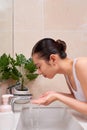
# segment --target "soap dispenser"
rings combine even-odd
[[[10,94],[4,94],[6,95],[2,95],[2,105],[0,105],[0,130],[12,130],[14,125],[14,115],[12,111],[11,106],[9,103],[9,98],[14,96]]]
[[[14,96],[11,94],[4,94],[6,95],[2,95],[2,100],[1,98],[2,104],[0,107],[0,112],[11,112],[12,108],[11,110],[11,105],[9,103],[9,98]]]

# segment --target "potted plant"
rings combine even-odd
[[[27,80],[30,81],[31,81],[37,78],[38,74],[36,73],[35,73],[37,69],[34,63],[33,62],[32,58],[26,59],[26,57],[22,54],[18,54],[20,55],[16,54],[16,56],[15,65],[18,70],[20,74],[19,78],[16,85],[16,90],[21,91],[21,93],[23,93],[22,91],[24,91],[24,94],[28,89],[27,90],[27,86],[26,88],[25,86]]]
[[[15,83],[9,87],[7,88],[11,91],[9,92],[12,93],[12,89],[14,88],[16,92],[23,91],[21,92],[26,91],[29,89],[26,87],[25,86],[27,80],[30,81],[36,79],[38,75],[36,72],[37,69],[34,63],[33,62],[32,58],[26,59],[26,57],[22,54],[16,54],[15,57],[16,55],[15,59],[9,55],[8,55],[4,53],[0,58],[0,81],[11,79],[15,81]]]

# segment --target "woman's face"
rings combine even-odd
[[[54,62],[54,60],[50,59],[52,60],[47,61],[41,58],[39,58],[38,54],[34,54],[33,57],[32,57],[35,64],[38,70],[38,74],[40,74],[47,78],[51,78],[50,79],[54,77],[57,72],[57,68]]]

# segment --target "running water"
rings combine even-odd
[[[40,107],[32,104],[30,103],[27,107],[23,107],[21,112],[20,116],[16,130],[40,130],[40,125],[39,127],[40,123],[39,125],[40,115]]]
[[[29,113],[26,113],[30,115],[28,121],[29,119],[30,124],[29,122],[31,128],[33,129],[31,130],[35,130],[33,128],[34,124],[33,119],[33,109],[32,104],[30,104],[29,109]]]
[[[32,106],[34,105],[30,103],[29,106],[29,111],[30,119],[27,120],[30,120],[30,125],[31,123],[32,130],[40,130],[39,127],[39,122],[40,118],[39,120],[40,116],[40,107],[38,106]]]

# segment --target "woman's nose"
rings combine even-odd
[[[40,76],[42,73],[38,68],[38,71],[37,71]]]

